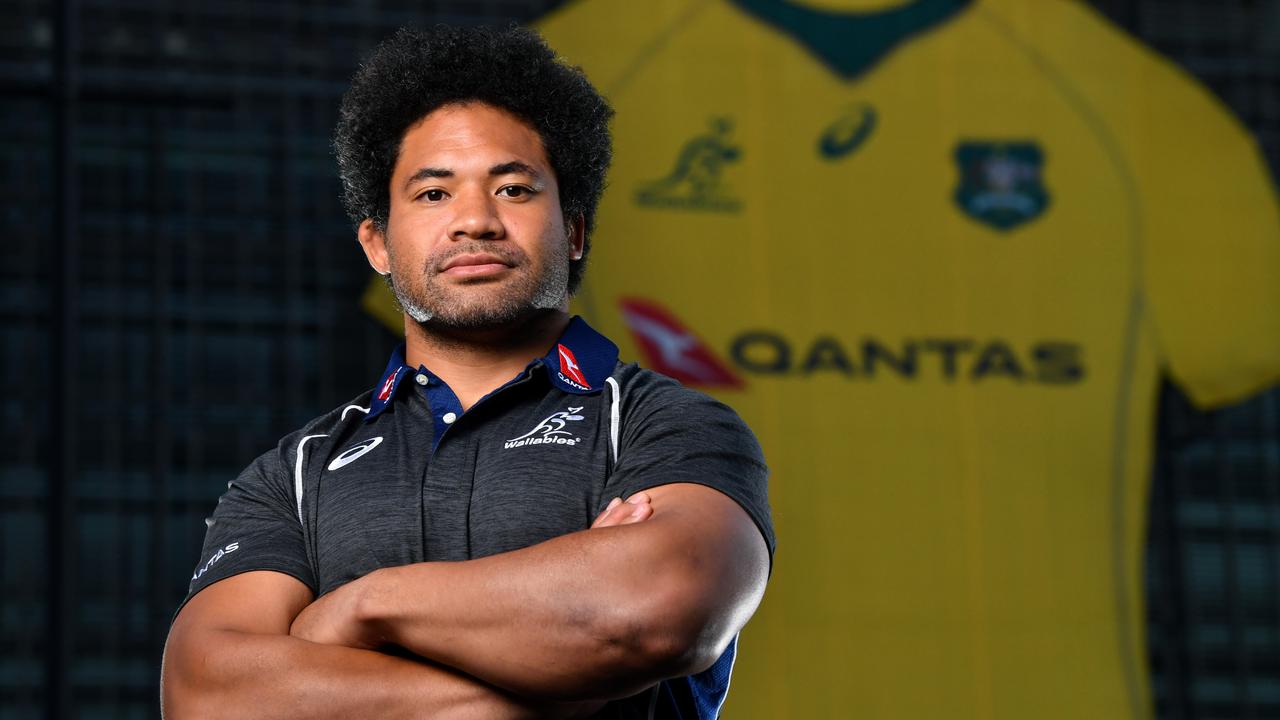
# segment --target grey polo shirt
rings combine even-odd
[[[617,346],[575,317],[551,351],[464,412],[452,390],[425,367],[410,368],[398,348],[376,386],[282,439],[277,448],[259,457],[227,488],[209,521],[202,557],[192,577],[188,598],[215,582],[246,571],[269,570],[290,574],[321,595],[379,568],[428,561],[459,561],[515,550],[588,527],[611,498],[670,483],[697,483],[717,489],[739,503],[759,528],[772,556],[775,544],[766,490],[767,470],[756,438],[732,409],[665,376],[617,361]],[[656,717],[715,718],[727,690],[736,641],[710,671],[667,682],[637,701],[612,703],[603,716],[630,716],[637,707],[657,707]]]

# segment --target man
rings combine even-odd
[[[348,206],[369,264],[386,276],[405,313],[406,339],[373,389],[310,423],[251,464],[218,502],[188,596],[171,629],[164,665],[162,702],[169,717],[715,717],[726,694],[739,631],[761,600],[774,544],[760,446],[729,408],[653,373],[617,362],[617,347],[566,311],[580,279],[610,151],[608,106],[578,71],[564,66],[530,30],[438,29],[428,33],[400,31],[360,69],[344,101],[335,143]]]

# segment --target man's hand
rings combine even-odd
[[[368,600],[366,593],[373,591],[374,584],[365,581],[366,576],[335,589],[309,605],[297,616],[290,629],[290,636],[321,644],[343,646],[358,649],[376,649],[386,644],[385,638],[378,637],[373,627],[362,621],[360,610],[362,602]],[[614,498],[592,523],[591,529],[619,526],[642,522],[653,515],[650,495],[639,491],[625,500]]]
[[[359,607],[370,585],[361,578],[337,588],[308,605],[295,619],[290,628],[289,634],[294,637],[316,643],[360,649],[373,650],[385,644],[380,639],[373,637],[369,627],[360,622]]]
[[[634,494],[624,502],[619,498],[615,497],[593,522],[590,527],[593,529],[630,524],[648,519],[653,513],[650,496],[643,491]]]

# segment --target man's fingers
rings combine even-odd
[[[653,512],[650,499],[647,493],[640,492],[631,496],[624,502],[619,498],[614,498],[595,520],[592,524],[592,528],[610,527],[642,521],[651,516]]]
[[[614,497],[607,506],[597,517],[591,524],[591,528],[601,527],[610,514],[610,512],[623,502],[620,497]]]
[[[646,501],[642,503],[637,503],[632,505],[632,509],[623,519],[619,524],[625,525],[640,522],[649,518],[653,513],[652,505]]]

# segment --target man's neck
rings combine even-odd
[[[571,318],[564,310],[552,310],[504,327],[479,330],[460,330],[426,327],[406,316],[406,364],[411,367],[425,366],[452,389],[464,409],[468,409],[479,399],[512,379],[533,360],[543,356],[562,334]]]

